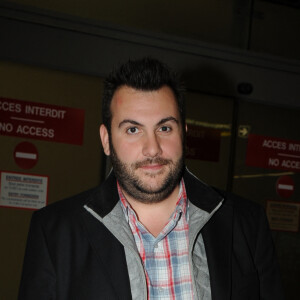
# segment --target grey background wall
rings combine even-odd
[[[247,138],[238,136],[239,125],[247,125],[251,133],[299,141],[300,91],[300,40],[296,30],[300,24],[298,1],[246,1],[242,0],[164,1],[104,1],[88,0],[83,1],[55,0],[49,1],[17,0],[13,1],[0,1],[0,96],[28,101],[82,108],[86,113],[83,146],[76,146],[0,135],[0,171],[24,172],[15,163],[12,156],[15,145],[22,141],[27,140],[35,144],[40,153],[39,163],[26,173],[49,175],[48,203],[53,202],[99,184],[104,177],[106,161],[103,156],[98,138],[98,127],[100,123],[102,79],[117,62],[132,58],[150,55],[161,59],[183,74],[187,84],[187,117],[209,128],[221,128],[219,160],[215,162],[187,159],[188,167],[205,181],[220,188],[227,189],[265,205],[271,199],[286,201],[277,195],[275,185],[283,171],[246,166]],[[28,227],[32,211],[0,207],[0,299],[16,299]],[[300,276],[300,238],[299,233],[273,231],[273,235],[281,266],[287,299],[298,299],[300,293],[298,283]],[[295,192],[287,201],[299,202],[299,172],[289,172],[295,183]],[[245,94],[238,89],[241,83],[249,83],[253,88],[251,93]]]

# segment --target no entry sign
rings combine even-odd
[[[294,191],[294,187],[295,187],[293,179],[289,176],[282,176],[280,177],[279,177],[276,183],[276,188],[277,194],[283,198],[287,198],[291,197]]]
[[[38,152],[36,148],[32,143],[28,142],[21,142],[15,147],[14,154],[14,159],[17,165],[22,168],[25,169],[29,169],[33,168],[36,164],[38,160]]]

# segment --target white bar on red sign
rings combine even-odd
[[[36,154],[28,153],[20,152],[16,152],[16,157],[20,158],[31,159],[37,159],[37,155]]]
[[[279,183],[278,188],[286,190],[293,190],[294,188],[294,187],[290,185],[280,184]]]

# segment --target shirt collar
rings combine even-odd
[[[177,203],[176,202],[176,207],[173,214],[172,214],[173,216],[175,212],[180,213],[181,211],[183,215],[185,215],[187,221],[188,219],[188,201],[187,197],[186,190],[183,178],[182,178],[180,182],[180,186]],[[126,199],[121,189],[119,182],[117,180],[117,186],[120,202],[127,221],[128,221],[128,212],[129,210],[133,212],[135,215],[135,213],[132,208],[128,201]]]

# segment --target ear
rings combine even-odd
[[[100,138],[101,140],[104,151],[104,152],[108,157],[110,154],[109,137],[109,136],[106,126],[102,124],[99,129]]]

